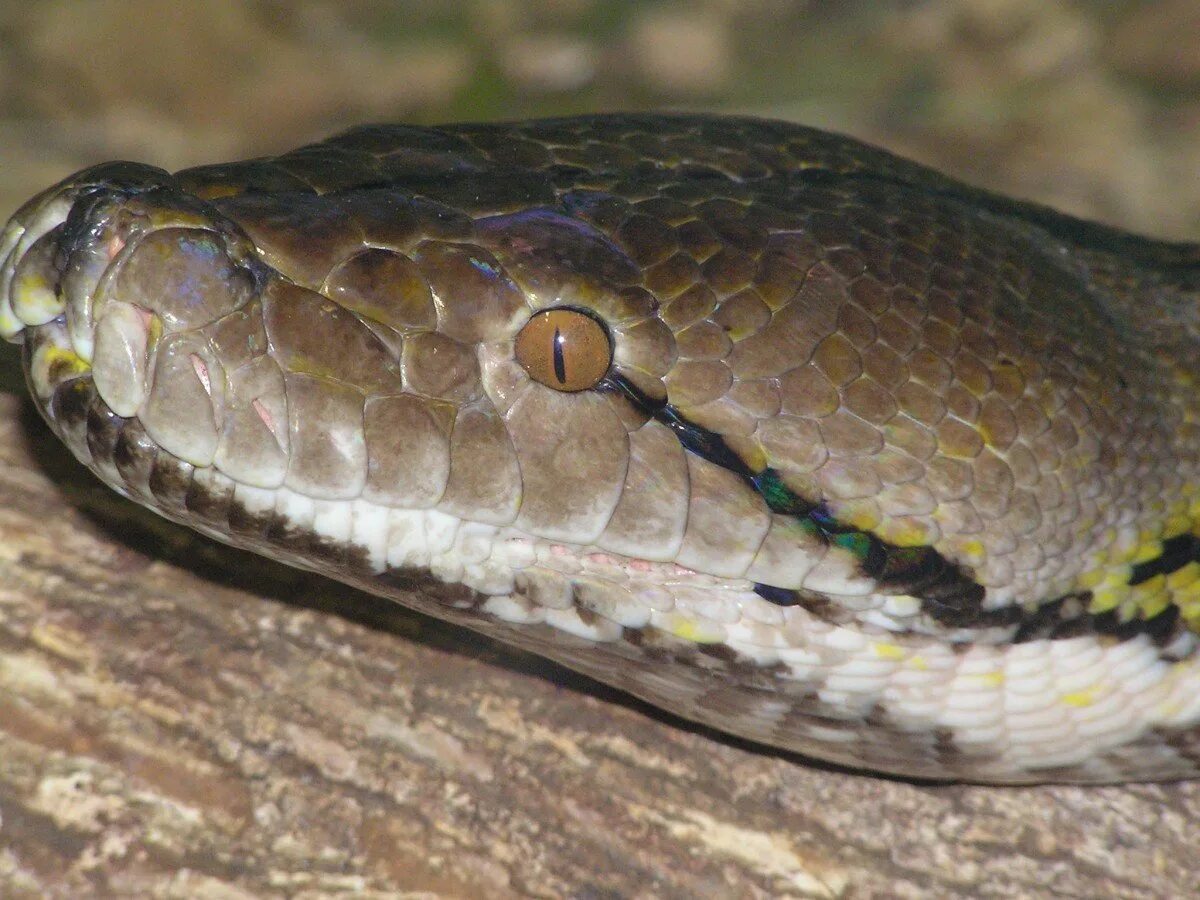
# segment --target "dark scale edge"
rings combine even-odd
[[[153,498],[149,485],[154,463],[158,450],[157,446],[149,436],[139,420],[135,418],[125,420],[114,450],[113,461],[118,472],[130,490],[140,497],[148,499]]]
[[[91,454],[87,442],[87,423],[88,411],[99,396],[90,377],[81,377],[57,385],[45,408],[40,404],[34,404],[43,418],[64,443],[78,455]],[[83,460],[87,465],[91,462],[89,458]]]
[[[188,511],[209,525],[221,528],[228,522],[229,510],[233,500],[235,488],[232,483],[224,483],[214,484],[210,481],[192,478],[184,498],[184,504]]]
[[[88,449],[94,461],[108,465],[113,465],[125,420],[113,412],[96,392],[91,399],[86,413],[86,436]]]
[[[754,587],[754,592],[775,605],[786,607],[790,606],[801,605],[803,601],[799,592],[793,589],[781,588],[766,584],[756,583]]]
[[[191,516],[186,503],[194,472],[194,466],[160,448],[153,459],[149,482],[149,487],[160,509],[177,518],[187,521]]]

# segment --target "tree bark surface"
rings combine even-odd
[[[838,771],[694,728],[557,668],[334,583],[228,550],[127,504],[98,483],[56,443],[24,397],[7,351],[0,396],[0,897],[112,896],[212,898],[269,897],[980,897],[984,896],[1179,897],[1200,895],[1196,850],[1200,784],[1008,789],[919,785]]]

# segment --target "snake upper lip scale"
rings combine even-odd
[[[219,540],[332,576],[544,655],[685,717],[767,744],[859,768],[911,776],[1003,783],[1181,778],[1200,773],[1200,246],[1153,241],[977,190],[851,139],[777,121],[717,116],[609,115],[495,124],[363,127],[277,157],[169,172],[136,163],[111,163],[79,172],[23,205],[0,235],[0,333],[21,346],[29,386],[41,413],[78,459],[123,495]]]

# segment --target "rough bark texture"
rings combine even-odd
[[[5,352],[0,395],[0,895],[7,897],[148,896],[152,897],[395,896],[406,892],[445,897],[902,897],[1018,895],[1176,897],[1200,894],[1195,848],[1200,784],[1090,788],[997,789],[916,785],[840,772],[696,730],[558,669],[324,580],[235,553],[158,520],[111,495],[59,448],[21,394],[11,352]]]

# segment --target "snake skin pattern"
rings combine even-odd
[[[13,215],[0,242],[0,333],[21,345],[30,389],[48,423],[79,459],[119,492],[214,538],[337,578],[554,659],[687,718],[757,741],[842,764],[910,776],[992,782],[1160,780],[1200,775],[1200,248],[1152,241],[983,192],[849,139],[776,121],[698,116],[612,115],[500,124],[363,127],[280,156],[170,173],[134,162],[95,166],[42,193]],[[586,312],[611,344],[611,366],[592,388],[568,393],[534,380],[514,356],[514,341],[534,312],[557,307]]]

